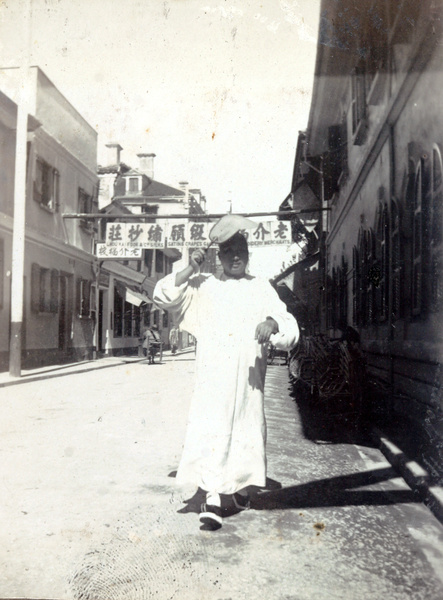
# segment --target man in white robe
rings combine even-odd
[[[206,503],[201,506],[200,521],[215,529],[222,525],[220,494],[232,495],[237,509],[249,508],[248,486],[264,487],[266,482],[266,425],[264,411],[264,387],[267,362],[267,344],[271,341],[277,348],[289,351],[296,343],[300,334],[297,323],[268,281],[247,275],[248,251],[247,242],[243,234],[237,233],[219,247],[219,256],[223,269],[222,277],[199,273],[199,266],[204,259],[204,252],[198,249],[191,256],[189,265],[181,272],[168,275],[157,283],[154,292],[154,302],[160,307],[177,312],[179,327],[196,337],[198,344],[196,359],[196,383],[191,403],[183,452],[177,473],[177,484],[193,484],[207,492]]]

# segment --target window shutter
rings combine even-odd
[[[33,263],[31,269],[31,311],[35,313],[40,312],[40,267],[37,263]]]
[[[359,274],[359,264],[358,251],[355,246],[353,249],[353,258],[352,262],[353,266],[352,281],[352,317],[353,323],[356,327],[359,323],[358,314],[359,305],[358,298]]]
[[[83,285],[81,278],[78,278],[76,282],[76,310],[77,314],[79,317],[82,315],[83,303],[82,293]]]
[[[90,316],[91,306],[91,282],[87,280],[86,279],[83,283],[83,315],[84,317],[88,317]]]
[[[413,202],[413,216],[412,227],[413,231],[412,246],[412,313],[416,315],[420,314],[422,306],[422,249],[423,241],[422,218],[422,167],[421,162],[419,162],[416,173]]]
[[[400,223],[398,207],[394,200],[391,207],[391,260],[392,294],[392,310],[393,320],[398,319],[401,315],[401,276],[402,272],[401,267],[400,227]]]
[[[58,312],[59,296],[59,272],[55,269],[51,269],[51,281],[50,286],[51,284],[50,303],[50,312],[56,313]]]
[[[375,286],[373,281],[374,273],[372,269],[375,265],[374,256],[374,235],[372,230],[366,231],[365,258],[366,299],[365,297],[366,311],[365,324],[369,325],[373,323],[374,319],[375,300],[374,295]]]

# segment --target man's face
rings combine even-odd
[[[219,258],[222,264],[226,276],[237,279],[244,277],[249,257],[246,241],[236,236],[224,244],[220,245],[219,252]]]

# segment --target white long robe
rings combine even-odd
[[[196,376],[195,387],[191,402],[184,447],[176,479],[179,484],[191,483],[207,491],[231,494],[249,485],[266,486],[266,425],[264,411],[264,385],[267,362],[267,346],[254,340],[256,327],[270,315],[278,324],[279,332],[271,336],[271,341],[278,349],[289,350],[298,341],[299,333],[297,322],[287,311],[286,307],[267,280],[247,276],[240,279],[219,280],[212,275],[198,274],[181,286],[175,287],[175,274],[170,274],[158,282],[154,291],[154,302],[163,308],[177,312],[180,328],[197,337]]]

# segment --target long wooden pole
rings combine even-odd
[[[124,214],[118,215],[114,214],[92,213],[66,213],[61,216],[67,219],[102,219],[127,220],[134,221],[141,220],[154,221],[160,219],[188,219],[207,220],[224,217],[227,213],[199,214],[172,214],[166,215],[142,214]],[[313,208],[285,211],[265,212],[235,213],[245,217],[255,217],[284,216],[289,217],[301,214],[312,213],[316,213],[330,210],[330,207],[324,208]]]

